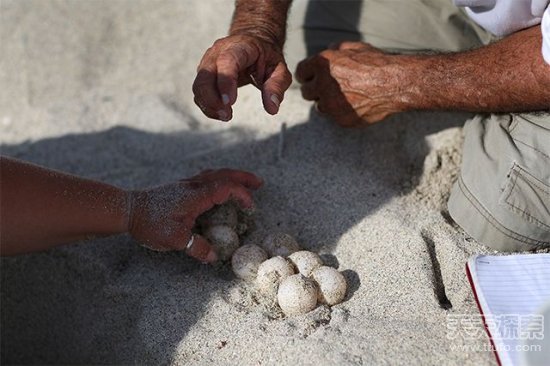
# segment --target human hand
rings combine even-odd
[[[262,180],[253,174],[238,170],[223,169],[204,171],[197,175],[174,183],[140,191],[130,192],[131,206],[129,217],[129,233],[142,244],[150,249],[159,251],[180,250],[185,250],[187,254],[201,261],[210,263],[217,260],[217,256],[213,248],[204,237],[192,233],[197,217],[217,205],[222,204],[229,200],[234,200],[244,209],[253,209],[253,202],[251,190],[256,190],[263,184]]]
[[[252,82],[261,92],[264,109],[270,114],[277,114],[285,92],[291,84],[292,77],[286,65],[281,48],[273,42],[258,36],[239,34],[229,36],[218,40],[205,53],[197,69],[197,75],[193,85],[194,101],[207,117],[224,121],[229,121],[232,117],[232,106],[237,98],[237,88]]]
[[[365,43],[359,42],[345,42],[328,49],[299,63],[296,72],[296,78],[302,84],[301,89],[304,99],[316,102],[316,108],[321,114],[325,114],[331,117],[340,125],[344,127],[358,127],[368,125],[379,121],[392,114],[403,111],[407,108],[409,95],[405,91],[411,77],[405,71],[406,60],[401,56],[387,54]]]

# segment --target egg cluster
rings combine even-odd
[[[217,206],[199,218],[199,226],[202,233],[205,237],[215,248],[221,261],[226,261],[230,259],[233,271],[238,278],[250,282],[254,282],[258,291],[264,295],[275,300],[286,315],[304,314],[316,308],[318,303],[325,304],[331,306],[342,302],[346,294],[347,284],[344,276],[336,269],[325,265],[318,254],[308,251],[302,250],[297,242],[292,236],[285,233],[273,233],[257,240],[257,244],[248,244],[241,246],[239,236],[245,233],[249,226],[241,212],[231,203]]]
[[[241,247],[234,252],[231,262],[233,270],[236,276],[250,282],[255,281],[256,288],[264,295],[276,299],[280,307],[286,315],[304,314],[316,308],[318,303],[325,304],[331,306],[342,302],[346,294],[347,284],[344,276],[334,268],[326,266],[318,255],[309,251],[301,250],[295,240],[290,235],[279,233],[269,235],[263,240],[259,241],[259,245],[249,244]]]

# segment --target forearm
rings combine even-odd
[[[541,35],[539,27],[534,27],[510,36],[494,44],[474,50],[455,54],[420,56],[402,56],[408,60],[404,64],[408,70],[406,78],[410,81],[404,97],[408,109],[434,109],[457,110],[477,112],[514,112],[544,110],[550,109],[550,66],[544,62],[541,53]]]
[[[54,171],[19,161],[2,157],[0,168],[0,246],[2,255],[10,255],[42,250],[61,244],[96,236],[104,236],[127,231],[128,213],[127,194],[122,190],[110,185]]]
[[[286,37],[286,24],[288,12],[292,0],[237,0],[232,23],[230,30],[230,35],[241,34],[254,35],[266,39],[282,48]]]

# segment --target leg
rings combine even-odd
[[[287,45],[287,56],[292,67],[299,60],[321,51],[333,42],[350,41],[366,41],[379,48],[396,52],[438,51],[442,52],[457,51],[477,47],[490,41],[492,36],[470,20],[464,11],[453,5],[452,0],[295,0],[291,13],[289,25],[289,41]]]
[[[464,128],[465,137],[461,175],[452,190],[448,205],[451,216],[466,232],[478,241],[497,250],[506,251],[524,251],[550,247],[550,112],[537,114],[526,114],[477,116],[467,122]]]
[[[326,49],[331,43],[345,41],[364,41],[384,50],[400,53],[435,51],[446,52],[463,50],[489,43],[494,37],[470,20],[466,13],[453,5],[451,0],[294,0],[289,19],[285,56],[292,71],[300,60]]]

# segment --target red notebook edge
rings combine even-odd
[[[479,311],[482,316],[483,325],[488,336],[492,347],[493,352],[499,366],[503,366],[502,365],[499,355],[491,334],[485,320],[485,316],[481,307],[476,290],[472,277],[468,263],[464,266],[466,267],[466,272],[468,280],[472,289],[477,306]]]

